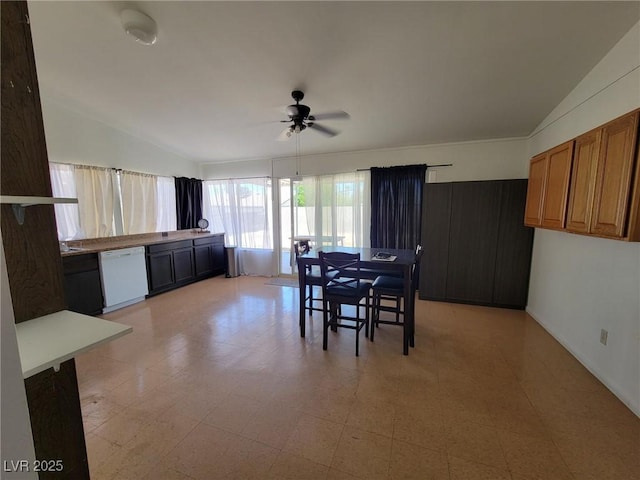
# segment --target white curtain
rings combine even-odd
[[[336,246],[370,247],[370,175],[369,170],[351,173],[337,174],[303,178],[301,185],[304,197],[303,206],[297,207],[297,234],[301,236],[307,235],[313,238],[316,246]]]
[[[74,172],[80,220],[80,224],[87,238],[107,237],[114,235],[115,230],[114,223],[113,178],[111,169],[106,168],[75,165]]]
[[[77,204],[55,204],[55,211],[58,237],[61,241],[84,238],[85,236],[80,226],[79,209]],[[74,165],[51,163],[49,165],[53,197],[77,198],[77,194],[74,176]]]
[[[157,216],[157,186],[156,177],[153,175],[124,171],[120,173],[120,185],[122,204],[123,235],[156,232]]]
[[[270,178],[214,180],[203,182],[203,215],[210,223],[209,229],[213,232],[225,232],[226,244],[236,246],[241,273],[247,275],[260,275],[271,276],[277,274],[277,261],[273,246],[272,186]]]
[[[177,230],[176,195],[175,188],[175,181],[174,177],[165,177],[157,176],[157,208],[156,231],[160,232],[167,231],[173,231]]]

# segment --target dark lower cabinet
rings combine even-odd
[[[510,180],[425,184],[423,200],[422,240],[425,251],[421,265],[419,295],[421,299],[436,300],[522,309],[526,307],[533,238],[533,229],[523,225],[527,180]]]
[[[224,273],[224,234],[194,239],[150,245],[146,247],[147,261],[147,270],[150,296],[182,286],[197,280]]]
[[[148,282],[150,293],[156,293],[173,287],[175,283],[173,269],[173,255],[171,251],[155,253],[149,253],[149,247],[147,247],[147,270]]]
[[[224,235],[215,235],[212,236],[194,240],[195,273],[197,277],[203,277],[225,273]]]
[[[194,254],[192,245],[189,247],[173,251],[173,257],[175,280],[176,284],[181,284],[190,281],[195,278],[194,267],[194,262],[193,258]]]
[[[197,277],[205,277],[211,275],[213,271],[213,264],[211,256],[211,250],[209,245],[202,245],[200,246],[194,246],[195,273]]]
[[[102,313],[103,303],[103,295],[99,267],[98,254],[94,253],[63,257],[64,287],[68,309],[72,311],[88,315],[98,315]]]

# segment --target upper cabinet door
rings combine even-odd
[[[599,235],[614,237],[625,237],[625,223],[629,204],[628,200],[630,191],[634,161],[638,127],[638,113],[637,111],[606,124],[602,129],[602,136],[595,187],[593,214],[591,220],[591,233]]]
[[[546,228],[563,229],[565,224],[569,183],[571,172],[574,141],[571,140],[547,152],[548,162],[545,182],[542,219],[541,226]]]
[[[544,192],[545,182],[547,167],[547,154],[542,154],[531,159],[527,191],[525,214],[525,225],[534,227],[541,225],[542,219]]]
[[[575,142],[573,164],[569,194],[569,200],[566,229],[570,231],[580,233],[588,233],[590,229],[598,159],[601,140],[601,129],[597,129],[576,138]]]

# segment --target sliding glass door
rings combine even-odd
[[[369,171],[311,177],[280,179],[279,187],[280,261],[280,274],[289,275],[296,274],[294,246],[295,241],[303,247],[306,243],[312,248],[319,249],[325,246],[369,247],[370,206]]]

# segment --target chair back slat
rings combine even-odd
[[[412,278],[411,276],[412,284],[412,291],[417,290],[418,286],[418,282],[420,267],[421,260],[424,253],[424,249],[419,243],[416,248],[415,255],[415,261],[412,267]]]
[[[332,252],[326,252],[320,251],[318,254],[320,260],[320,264],[323,287],[329,292],[346,296],[356,295],[360,289],[360,253]]]

